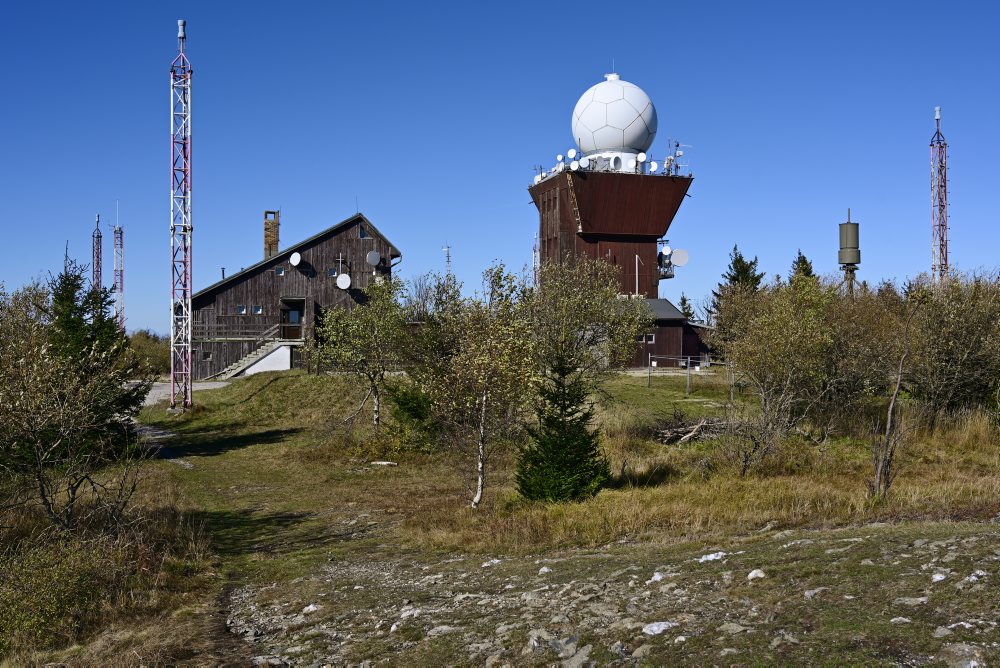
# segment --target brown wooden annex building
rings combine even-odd
[[[661,356],[657,366],[677,366],[685,358],[698,359],[708,352],[698,334],[699,326],[689,322],[670,301],[658,298],[658,285],[662,275],[658,260],[658,243],[666,234],[693,180],[690,176],[599,171],[573,171],[567,170],[550,175],[531,186],[529,192],[540,214],[539,241],[539,257],[542,262],[562,261],[564,257],[583,255],[607,261],[621,270],[621,293],[645,296],[655,319],[654,329],[639,341],[634,362],[635,366],[647,366],[651,355]]]
[[[359,213],[300,242],[279,251],[278,232],[281,214],[265,211],[263,260],[200,291],[192,297],[192,336],[193,374],[195,379],[225,378],[262,371],[290,368],[299,347],[313,337],[317,316],[329,307],[353,305],[372,280],[391,276],[391,271],[401,258],[401,253],[365,216]]]

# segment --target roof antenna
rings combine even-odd
[[[445,252],[446,258],[446,275],[451,275],[452,271],[451,258],[451,246],[446,243],[445,246],[443,246],[441,250]]]

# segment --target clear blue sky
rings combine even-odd
[[[929,146],[935,105],[942,105],[950,155],[953,264],[965,269],[997,266],[998,206],[1000,11],[993,2],[869,2],[399,3],[19,3],[6,7],[0,52],[6,65],[1,172],[4,230],[0,279],[9,289],[59,268],[67,238],[72,255],[88,263],[94,212],[112,222],[117,198],[126,235],[126,299],[129,328],[169,329],[168,67],[176,48],[176,18],[188,19],[189,55],[194,66],[194,288],[262,258],[262,210],[282,208],[282,247],[355,213],[355,202],[404,253],[403,277],[443,267],[442,244],[453,245],[455,272],[469,285],[478,285],[480,271],[496,257],[518,267],[529,263],[537,215],[526,190],[535,164],[551,165],[571,144],[570,115],[578,96],[612,67],[648,92],[658,109],[660,130],[652,153],[660,157],[670,136],[684,141],[695,182],[670,231],[672,245],[688,249],[692,260],[660,293],[675,300],[682,290],[698,301],[716,284],[735,242],[770,274],[785,273],[800,247],[822,272],[836,271],[837,229],[849,206],[862,228],[862,279],[903,278],[927,271],[930,259]],[[111,283],[111,238],[106,228],[105,281]]]

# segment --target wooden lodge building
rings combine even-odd
[[[317,317],[326,308],[353,305],[371,281],[390,276],[402,254],[365,216],[359,213],[300,242],[279,251],[280,212],[267,211],[264,218],[264,259],[196,293],[192,298],[192,355],[194,379],[226,378],[260,371],[290,369],[299,349],[313,335]]]

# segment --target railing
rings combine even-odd
[[[194,322],[192,326],[192,338],[196,340],[216,340],[223,341],[230,340],[237,341],[241,340],[259,343],[266,340],[278,338],[279,323],[243,323],[239,322],[227,323],[202,323]]]

